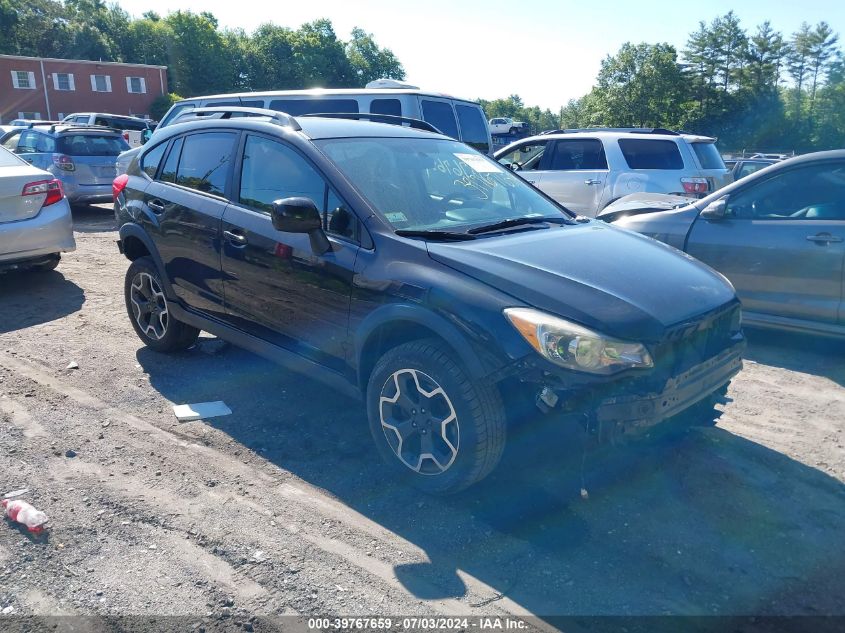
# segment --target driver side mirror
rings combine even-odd
[[[727,205],[728,197],[725,196],[707,205],[701,212],[700,217],[707,220],[716,221],[724,219],[727,215]]]
[[[331,250],[331,245],[323,229],[321,215],[315,204],[310,198],[300,197],[292,197],[274,201],[272,206],[271,215],[273,227],[279,231],[291,233],[305,233],[309,235],[312,251],[319,256]]]

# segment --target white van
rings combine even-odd
[[[462,141],[483,153],[490,153],[492,144],[485,114],[478,103],[438,93],[423,91],[416,87],[389,80],[380,80],[368,83],[366,89],[315,89],[228,94],[197,97],[183,100],[173,105],[160,122],[159,127],[166,127],[181,112],[189,108],[223,106],[259,107],[285,112],[293,116],[322,113],[368,113],[399,116],[423,120],[431,124],[447,135]]]

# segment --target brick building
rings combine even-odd
[[[0,55],[0,123],[7,123],[15,118],[60,119],[73,112],[105,112],[117,114],[149,115],[151,103],[160,95],[167,93],[166,66],[42,58],[6,55]]]

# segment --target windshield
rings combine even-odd
[[[459,142],[438,139],[376,138],[319,140],[318,145],[380,214],[396,229],[462,231],[508,219],[537,217],[570,218],[564,211],[507,169]]]
[[[58,152],[73,156],[116,156],[122,152],[129,149],[129,145],[122,137],[113,135],[99,135],[88,133],[84,134],[74,134],[61,136],[58,140]]]

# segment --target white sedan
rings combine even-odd
[[[4,148],[0,146],[0,271],[12,269],[29,269],[52,270],[59,264],[61,253],[75,250],[71,212],[60,181],[50,173],[34,167]]]

